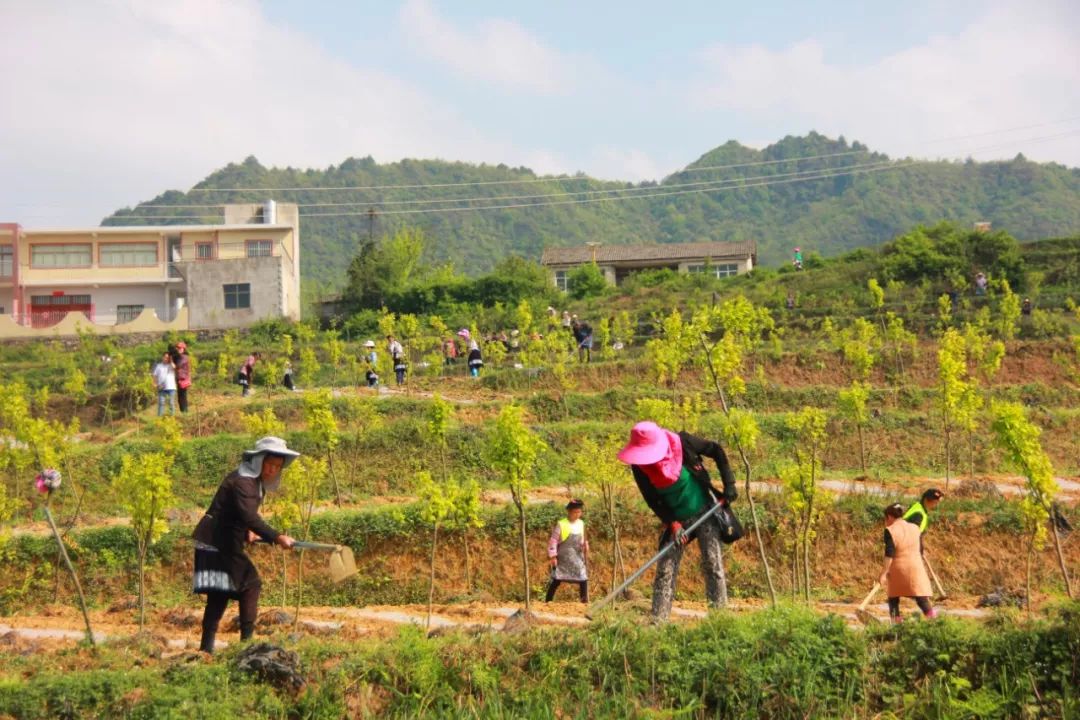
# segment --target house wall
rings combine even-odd
[[[708,264],[713,266],[734,264],[738,266],[737,273],[742,274],[749,272],[753,267],[751,256],[743,258],[709,259],[690,260],[679,263],[679,272],[688,272],[689,266],[696,265]]]
[[[239,259],[223,261],[183,262],[181,268],[187,279],[187,295],[190,312],[190,326],[194,329],[216,329],[245,327],[256,321],[286,315],[283,304],[286,258],[278,256]],[[251,287],[251,298],[250,307],[245,309],[225,309],[224,284],[249,283]]]
[[[200,228],[189,230],[167,226],[133,232],[105,227],[73,231],[20,232],[17,225],[0,224],[0,244],[11,243],[15,248],[15,265],[11,278],[0,278],[0,305],[8,315],[27,314],[29,307],[15,308],[17,301],[29,305],[30,295],[51,295],[55,292],[90,295],[97,322],[114,323],[117,305],[144,305],[165,322],[176,316],[176,301],[182,299],[190,311],[193,328],[235,328],[266,317],[287,317],[299,321],[301,314],[299,256],[298,209],[295,204],[277,204],[275,224],[263,225],[262,204],[226,206],[226,221],[251,223],[241,228]],[[89,244],[91,261],[84,267],[47,268],[31,266],[31,247],[40,244]],[[155,263],[135,267],[101,266],[101,245],[108,243],[153,243],[157,251]],[[251,308],[225,311],[222,284],[247,282],[252,285]],[[270,240],[272,257],[247,258],[249,240]],[[207,242],[214,248],[211,260],[198,260],[198,244]]]
[[[301,312],[298,250],[295,231],[287,229],[260,229],[257,225],[242,229],[183,233],[181,237],[181,261],[186,269],[188,264],[201,265],[218,261],[234,262],[247,259],[247,240],[271,240],[273,257],[281,260],[280,265],[283,276],[280,284],[280,298],[278,304],[284,317],[299,321]],[[193,307],[193,322],[199,322],[207,315],[194,305],[204,301],[189,289],[187,296],[188,305]],[[209,243],[214,247],[212,260],[198,260],[198,244]],[[191,271],[182,269],[182,274],[186,275]],[[208,310],[222,309],[215,305]]]
[[[182,309],[171,323],[166,323],[155,317],[152,311],[147,310],[132,322],[119,325],[103,325],[89,322],[83,313],[70,313],[57,324],[47,328],[34,328],[16,323],[12,317],[0,314],[0,339],[36,339],[62,337],[73,337],[83,332],[89,332],[100,335],[121,334],[153,334],[159,336],[169,331],[176,332],[189,330],[187,309]]]
[[[101,325],[116,324],[117,305],[143,305],[145,309],[150,309],[163,321],[171,319],[167,311],[165,289],[163,285],[148,285],[95,287],[89,284],[84,286],[41,286],[29,287],[24,291],[28,312],[32,302],[31,298],[36,295],[51,295],[55,292],[62,292],[66,295],[89,295],[94,308],[94,323]]]
[[[24,232],[21,237],[18,258],[20,284],[27,285],[76,280],[89,283],[98,283],[144,281],[162,281],[166,278],[165,245],[161,233],[117,234],[90,231],[82,233],[44,234]],[[77,244],[91,246],[91,262],[87,266],[75,268],[35,268],[32,264],[32,250],[34,245]],[[157,260],[154,264],[131,267],[103,266],[99,264],[100,244],[151,243],[157,247]]]
[[[678,272],[688,272],[687,268],[692,265],[700,265],[708,262],[713,265],[724,264],[738,264],[738,274],[742,274],[753,269],[753,263],[750,255],[742,258],[710,259],[703,258],[695,259],[684,259],[674,263],[668,260],[620,262],[616,264],[597,265],[610,285],[616,285],[619,277],[627,273],[650,269],[677,268]],[[553,264],[547,266],[550,273],[549,277],[553,285],[557,284],[555,278],[555,271],[573,272],[581,264]]]

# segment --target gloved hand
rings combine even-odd
[[[736,487],[733,484],[724,486],[723,499],[729,504],[733,503],[737,499],[738,495]]]
[[[680,545],[685,545],[689,540],[682,525],[679,521],[674,521],[669,526],[669,531],[673,540]]]

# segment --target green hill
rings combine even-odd
[[[302,269],[306,279],[338,285],[357,246],[371,232],[380,235],[404,224],[421,227],[431,239],[430,260],[449,261],[470,275],[485,271],[509,253],[538,259],[543,247],[597,241],[605,243],[686,242],[700,240],[757,240],[761,263],[783,262],[794,245],[829,256],[857,247],[877,245],[917,224],[931,224],[944,219],[966,224],[985,219],[1022,240],[1075,234],[1080,228],[1080,169],[1031,162],[1020,156],[1008,162],[929,162],[890,158],[860,145],[812,133],[804,137],[788,137],[760,151],[729,141],[661,182],[639,184],[598,181],[582,175],[542,179],[529,169],[428,160],[406,160],[387,164],[352,158],[324,170],[263,167],[254,157],[211,173],[196,189],[259,188],[232,192],[165,192],[144,204],[162,206],[274,199],[302,203]],[[104,219],[106,225],[192,222],[192,208],[146,207],[141,204]],[[453,208],[553,203],[545,206],[462,211]],[[320,190],[314,189],[378,185],[382,189]],[[211,222],[221,220],[214,208],[205,208],[210,214],[198,218]],[[638,197],[618,202],[600,201],[613,195]],[[366,212],[372,207],[377,212],[373,228]],[[140,220],[140,216],[167,216],[171,219]]]

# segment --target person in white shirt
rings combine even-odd
[[[388,351],[392,359],[395,374],[396,384],[400,386],[404,383],[407,370],[407,364],[403,347],[392,335],[387,335]]]
[[[154,367],[152,373],[158,396],[157,416],[163,416],[165,403],[168,402],[170,415],[175,415],[175,398],[177,387],[175,366],[170,353],[165,352],[159,362]]]

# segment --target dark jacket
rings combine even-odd
[[[713,441],[706,440],[683,431],[678,433],[682,443],[683,467],[687,469],[692,479],[714,498],[725,497],[733,500],[736,494],[735,480],[726,455],[720,445]],[[675,516],[663,497],[652,484],[644,472],[637,466],[631,466],[635,481],[647,504],[663,523],[668,524],[680,519]],[[722,492],[716,489],[712,484],[708,470],[704,466],[703,457],[712,458],[720,472],[724,488]]]
[[[223,480],[203,518],[198,523],[193,534],[195,540],[214,547],[221,553],[221,558],[237,590],[242,591],[260,582],[257,571],[244,552],[249,528],[267,542],[274,542],[279,534],[262,519],[258,512],[262,499],[260,479],[244,477],[234,471]]]

